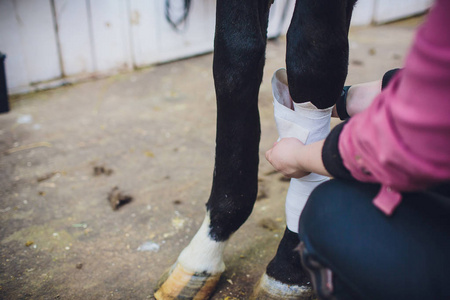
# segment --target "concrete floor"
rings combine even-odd
[[[12,111],[0,116],[0,299],[152,299],[152,291],[159,277],[175,260],[202,222],[211,184],[215,141],[215,101],[211,69],[212,54],[202,56],[103,79],[12,98]],[[264,82],[261,87],[260,106],[262,125],[260,177],[260,197],[249,220],[231,240],[225,254],[226,270],[212,299],[246,299],[275,252],[284,229],[284,199],[288,186],[263,158],[263,154],[277,138],[272,112],[270,79],[273,72],[284,65],[285,39],[281,38],[268,44]],[[401,66],[415,29],[422,19],[415,19],[378,27],[353,28],[350,35],[351,54],[348,84],[379,79],[386,70]],[[134,199],[114,212],[106,199],[114,186]]]

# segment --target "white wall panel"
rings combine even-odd
[[[128,8],[126,0],[90,0],[90,6],[92,30],[92,38],[94,45],[94,65],[96,70],[102,73],[109,72],[113,72],[132,68],[130,45]]]
[[[158,36],[158,24],[160,17],[157,13],[157,9],[156,1],[140,0],[130,0],[130,18],[131,46],[134,66],[140,67],[158,62],[159,45]]]
[[[7,55],[6,64],[7,81],[10,93],[16,93],[51,87],[68,81],[72,81],[95,74],[107,75],[137,67],[142,67],[156,63],[169,61],[203,53],[213,50],[216,0],[192,0],[191,7],[185,26],[179,31],[173,29],[165,18],[165,0],[0,0],[0,50]],[[354,12],[352,25],[365,25],[390,21],[424,11],[430,6],[433,0],[359,0]],[[270,12],[268,35],[272,37],[286,33],[294,8],[295,0],[276,0]],[[170,0],[175,18],[183,12],[184,0]],[[286,16],[282,18],[286,7]]]
[[[62,63],[62,71],[63,75],[68,76],[92,73],[94,68],[92,47],[90,37],[89,22],[88,18],[87,1],[59,0],[54,0],[56,17],[58,28],[58,36],[60,44]]]
[[[23,49],[25,57],[26,68],[28,72],[28,77],[31,83],[39,82],[54,79],[60,77],[61,75],[56,38],[56,35],[50,3],[48,0],[36,0],[32,1],[22,0],[14,0],[15,7]]]
[[[29,83],[28,74],[26,67],[24,50],[22,44],[22,40],[20,36],[19,26],[13,3],[14,0],[0,0],[0,51],[6,54],[5,66],[7,77],[7,83],[9,92],[12,93],[21,92],[27,89]]]
[[[276,37],[280,35],[286,34],[291,21],[295,5],[295,0],[276,0],[272,5],[270,10],[269,21],[269,25],[267,34],[269,38]]]
[[[426,10],[430,7],[433,2],[432,0],[394,0],[396,1],[388,0],[377,0],[375,5],[374,18],[374,23],[383,23],[393,21],[398,19],[407,17],[412,15],[417,14]]]
[[[351,25],[354,26],[360,26],[372,24],[374,11],[375,1],[377,0],[360,0],[356,3],[352,16]]]
[[[28,79],[31,84],[38,82],[54,79],[61,76],[57,45],[52,13],[49,0],[36,0],[32,1],[22,0],[13,0],[14,11],[10,12],[14,14],[16,19],[24,58],[25,67]]]
[[[160,52],[159,61],[167,61],[211,51],[213,47],[215,20],[215,1],[207,0],[194,0],[191,4],[190,12],[183,31],[175,31],[166,20],[164,16],[164,1],[157,1],[157,13],[159,17],[158,31],[159,33]],[[183,0],[172,0],[171,3],[174,9],[172,11],[175,13],[181,11]]]

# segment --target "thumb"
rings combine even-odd
[[[266,151],[265,156],[266,160],[270,162],[270,158],[272,151],[273,148],[270,148],[270,149]]]

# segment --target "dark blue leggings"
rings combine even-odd
[[[386,216],[371,203],[379,190],[379,185],[334,179],[322,184],[313,191],[301,216],[299,230],[301,245],[302,262],[312,276],[312,280],[320,299],[397,299],[450,299],[450,201],[448,184],[432,191],[416,193],[404,193],[402,202],[391,216]]]

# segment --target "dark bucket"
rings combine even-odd
[[[6,78],[5,66],[4,62],[6,57],[7,56],[0,52],[0,113],[10,112],[9,111],[10,109],[9,104],[9,100],[7,91]]]

